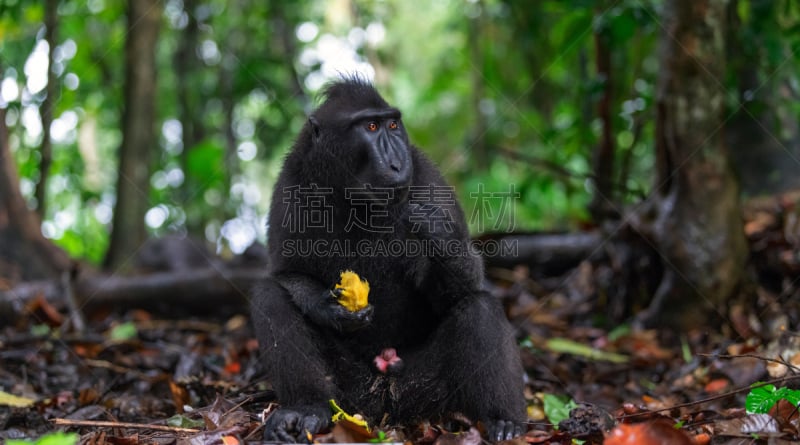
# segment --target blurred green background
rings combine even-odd
[[[566,230],[590,224],[592,157],[604,129],[597,110],[602,96],[609,95],[614,146],[614,200],[623,206],[639,201],[652,187],[654,156],[654,102],[659,64],[658,42],[662,1],[548,0],[329,1],[165,0],[157,48],[157,135],[145,222],[153,235],[183,231],[203,237],[222,251],[238,253],[255,240],[265,239],[265,216],[279,167],[325,82],[344,73],[358,72],[373,80],[388,101],[401,109],[412,140],[438,163],[470,212],[470,194],[482,185],[489,191],[508,191],[510,183],[519,194],[511,224],[502,230]],[[57,33],[50,67],[44,22],[47,9],[45,2],[2,0],[0,22],[0,107],[6,108],[11,150],[18,166],[22,192],[32,210],[39,207],[34,193],[40,173],[41,111],[49,69],[56,80],[51,131],[53,152],[42,231],[73,256],[99,264],[107,250],[114,203],[123,107],[124,49],[128,27],[125,2],[111,0],[57,1]],[[743,109],[755,117],[774,139],[797,154],[799,102],[800,5],[792,0],[734,0],[729,3],[725,87],[729,92],[727,120],[734,121]],[[732,156],[756,173],[740,172],[747,195],[783,189],[797,177],[798,165],[770,156],[769,140],[732,145]],[[602,45],[611,70],[598,69],[598,54]],[[491,229],[472,221],[474,231]]]

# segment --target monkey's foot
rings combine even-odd
[[[264,437],[266,441],[290,443],[311,443],[314,435],[328,428],[331,420],[331,413],[326,404],[318,406],[308,406],[289,408],[282,408],[272,413],[265,422],[264,431]]]
[[[393,348],[386,348],[381,351],[380,355],[376,356],[373,362],[378,371],[384,374],[395,375],[401,372],[404,364],[401,358],[397,354],[396,350]]]
[[[509,420],[490,420],[484,422],[487,434],[487,437],[490,442],[498,442],[511,439],[523,435],[527,429],[523,423]]]

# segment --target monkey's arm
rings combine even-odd
[[[360,310],[352,312],[340,304],[332,292],[334,285],[325,286],[318,280],[304,274],[294,273],[280,273],[273,276],[290,294],[292,300],[300,310],[300,312],[318,326],[332,329],[338,332],[351,332],[367,326],[371,323],[373,312],[373,306],[369,305]]]
[[[423,279],[421,286],[429,297],[433,310],[440,314],[444,314],[448,312],[462,300],[481,291],[484,272],[482,260],[474,250],[469,239],[446,240],[450,244],[453,255],[429,255],[430,265]]]
[[[450,199],[438,200],[434,198],[429,202],[410,201],[403,221],[413,237],[434,242],[447,248],[430,252],[426,255],[430,261],[430,265],[422,281],[422,288],[428,290],[434,310],[440,313],[445,313],[460,300],[481,290],[484,273],[483,262],[477,251],[473,247],[463,211],[455,199],[455,193],[451,193]],[[415,186],[430,187],[440,190],[452,190],[433,164],[421,153],[414,151]]]

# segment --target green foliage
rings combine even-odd
[[[615,342],[621,338],[631,334],[633,330],[630,324],[622,324],[613,328],[607,335],[609,342]]]
[[[79,258],[83,258],[93,263],[99,263],[102,259],[108,246],[109,240],[105,232],[106,226],[98,221],[89,213],[76,211],[80,220],[76,225],[68,229],[64,230],[61,236],[58,240],[58,244],[72,257]]]
[[[166,424],[173,427],[180,428],[201,428],[205,426],[205,422],[201,419],[192,419],[184,415],[176,414],[166,420]]]
[[[30,331],[31,335],[35,337],[42,337],[46,336],[50,334],[51,330],[50,326],[46,324],[36,324],[31,326]]]
[[[591,360],[597,360],[608,361],[614,363],[626,363],[630,361],[629,357],[624,355],[600,350],[596,349],[584,344],[565,338],[552,338],[546,341],[547,348],[551,351],[581,356]]]
[[[391,442],[392,438],[387,436],[385,432],[382,430],[378,430],[377,429],[376,434],[377,437],[370,439],[369,438],[369,443],[380,443]]]
[[[577,407],[577,405],[571,398],[567,397],[550,394],[543,394],[543,406],[544,412],[548,420],[556,429],[561,421],[569,418],[569,414],[571,410]]]
[[[79,437],[77,433],[53,432],[54,433],[49,433],[36,440],[25,440],[7,439],[6,444],[9,445],[73,445],[77,444]]]
[[[134,322],[126,322],[119,324],[115,325],[111,330],[109,334],[109,339],[116,341],[124,341],[134,339],[138,336],[138,330]]]
[[[800,405],[800,390],[797,390],[784,387],[778,388],[771,384],[756,383],[754,388],[748,393],[745,403],[745,407],[748,413],[764,414],[769,412],[770,410],[779,400],[783,399],[795,406]]]
[[[636,203],[650,190],[654,163],[654,126],[661,0],[549,0],[526,2],[507,0],[443,0],[412,8],[400,0],[335,2],[279,2],[200,0],[194,11],[183,11],[181,2],[166,2],[157,51],[158,91],[155,126],[161,136],[153,151],[151,206],[166,209],[168,216],[152,233],[181,229],[215,238],[225,220],[244,216],[263,221],[271,188],[284,155],[316,100],[315,76],[347,68],[323,67],[320,49],[345,45],[357,61],[374,67],[377,86],[403,113],[412,140],[442,167],[468,214],[479,205],[481,217],[469,220],[471,231],[560,230],[583,225],[589,218],[586,208],[592,197],[593,154],[603,132],[597,106],[608,92],[614,150],[614,205]],[[125,38],[128,32],[124,2],[59,2],[59,54],[54,117],[76,115],[78,123],[55,142],[43,231],[72,255],[98,264],[107,246],[121,136]],[[796,121],[800,108],[790,91],[797,83],[798,61],[791,57],[800,47],[800,6],[792,0],[737,2],[725,82],[732,111],[746,102],[748,114],[775,110],[775,125]],[[0,73],[23,89],[29,79],[24,66],[42,35],[43,3],[15,1],[0,8]],[[37,111],[44,97],[42,93],[21,95],[7,104],[11,146],[29,207],[36,208],[32,193],[39,178],[41,133],[31,132],[30,113]],[[504,194],[511,185],[518,195],[506,213],[501,199],[477,204],[473,195],[481,189]],[[610,78],[597,73],[597,41],[609,48]],[[745,76],[765,82],[751,91],[755,100],[744,100],[739,81]],[[301,42],[295,32],[302,23],[314,25],[316,34]],[[364,37],[377,27],[383,30],[383,40],[370,41]],[[186,56],[188,72],[177,71],[177,56]],[[195,40],[190,39],[190,17],[196,22]],[[244,156],[242,147],[255,147],[255,156]]]

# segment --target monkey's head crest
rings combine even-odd
[[[333,81],[327,84],[322,91],[320,96],[322,100],[320,105],[313,114],[316,117],[329,115],[335,110],[339,115],[344,111],[350,111],[368,108],[375,109],[383,109],[391,107],[383,98],[371,82],[361,75],[349,75]]]

